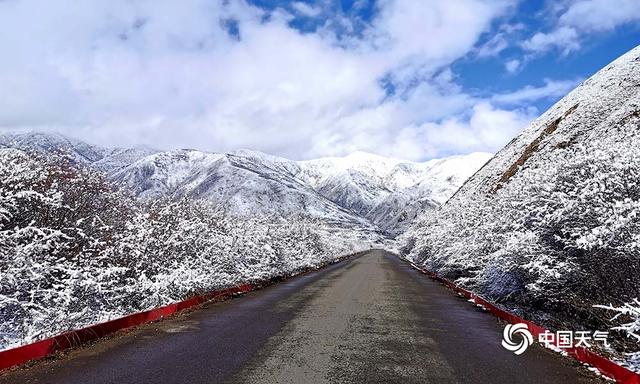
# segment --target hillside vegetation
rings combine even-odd
[[[339,257],[368,247],[375,238],[371,233],[345,229],[337,231],[320,220],[299,215],[284,219],[265,216],[241,219],[227,215],[207,202],[186,199],[143,201],[111,185],[102,173],[82,166],[64,157],[31,154],[15,149],[0,149],[0,283],[0,350],[20,345],[70,330],[174,302],[196,294],[244,282],[259,281],[292,274],[328,263]]]
[[[464,184],[460,190],[437,212],[423,215],[402,240],[402,252],[406,257],[476,292],[552,329],[583,330],[605,330],[614,326],[615,348],[619,356],[633,361],[638,355],[621,355],[639,350],[640,310],[637,300],[640,292],[640,46],[620,57],[566,96],[519,135]]]

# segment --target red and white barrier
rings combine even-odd
[[[640,384],[640,375],[622,366],[583,347],[573,347],[571,348],[562,348],[562,350],[577,360],[596,368],[604,375],[622,384]],[[518,323],[523,323],[527,325],[530,332],[537,339],[540,334],[544,333],[546,329],[538,325],[506,311],[500,308],[476,294],[458,286],[449,280],[440,276],[433,272],[422,268],[411,262],[412,267],[467,298],[471,299],[475,303],[482,306],[488,311],[499,318],[513,324]]]

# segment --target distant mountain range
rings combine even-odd
[[[229,153],[214,153],[189,149],[160,151],[149,148],[107,148],[93,145],[57,134],[45,133],[0,134],[0,146],[47,153],[65,151],[77,162],[104,171],[114,183],[128,189],[140,198],[149,199],[165,196],[179,197],[184,196],[212,201],[233,215],[252,215],[267,214],[285,217],[289,215],[304,214],[333,222],[337,225],[359,226],[393,235],[400,233],[419,212],[431,210],[440,206],[478,169],[492,156],[486,152],[433,160],[423,163],[411,162],[359,152],[343,157],[334,157],[303,161],[294,161],[255,151],[241,150]]]

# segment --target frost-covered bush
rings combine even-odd
[[[4,149],[0,151],[0,321],[0,336],[4,339],[15,337],[17,333],[38,337],[40,333],[47,330],[39,322],[44,320],[49,324],[65,327],[75,322],[92,308],[86,302],[92,290],[99,289],[89,276],[105,264],[103,251],[111,246],[114,234],[121,230],[131,211],[131,199],[108,187],[101,176],[93,172],[75,168],[68,160],[60,157],[54,165],[16,150]],[[23,322],[28,318],[34,321]]]
[[[99,172],[79,167],[63,157],[47,158],[12,149],[0,149],[0,350],[112,318],[174,302],[192,295],[239,283],[268,279],[319,266],[347,253],[355,252],[354,244],[362,244],[368,235],[345,231],[334,235],[324,223],[304,217],[292,217],[285,220],[266,217],[245,219],[228,216],[207,203],[188,200],[141,202],[111,186]]]
[[[606,305],[608,306],[599,305],[595,306],[615,313],[611,321],[617,321],[621,324],[613,328],[615,330],[621,331],[636,342],[640,344],[640,300],[635,298],[631,301],[619,306]],[[640,371],[640,351],[638,352],[627,353],[627,362],[631,368]]]
[[[548,326],[559,329],[607,329],[623,318],[616,318],[612,324],[606,311],[593,307],[597,304],[614,303],[618,308],[640,296],[640,152],[638,133],[632,133],[628,140],[620,141],[616,138],[572,145],[546,153],[548,160],[528,163],[526,171],[517,172],[509,181],[508,187],[493,191],[491,196],[464,201],[465,205],[447,204],[437,214],[424,217],[403,239],[407,256],[451,279]],[[622,350],[634,349],[620,338],[618,346]]]
[[[626,322],[615,328],[625,332],[630,337],[640,341],[640,300],[634,298],[632,302],[625,303],[621,306],[618,307],[610,305],[609,306],[597,305],[596,307],[608,310],[615,313],[613,320],[626,316],[630,321]]]

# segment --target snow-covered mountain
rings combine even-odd
[[[141,198],[155,198],[165,196],[186,196],[215,202],[220,208],[237,215],[266,214],[284,216],[302,214],[347,226],[357,225],[362,227],[380,229],[392,235],[402,232],[419,211],[437,208],[447,200],[463,182],[490,158],[490,153],[477,153],[417,163],[359,152],[343,157],[324,158],[305,161],[294,161],[250,150],[243,150],[222,154],[188,149],[167,151],[139,148],[110,149],[94,146],[56,134],[26,134],[0,136],[0,145],[47,152],[67,151],[75,161],[106,172],[112,181],[128,189]]]
[[[137,147],[135,148],[130,148],[116,149],[112,151],[106,156],[90,164],[92,166],[110,175],[115,173],[137,161],[148,156],[150,156],[159,152],[157,150],[145,147]]]
[[[420,163],[384,157],[362,152],[357,152],[341,158],[333,157],[299,162],[301,170],[298,176],[322,195],[368,219],[386,232],[392,234],[397,234],[403,231],[408,223],[412,221],[418,212],[437,208],[442,204],[478,169],[492,156],[488,153],[474,153],[462,156],[457,156]]]
[[[636,299],[640,294],[640,46],[605,67],[566,96],[536,120],[467,181],[436,215],[427,211],[405,235],[403,251],[415,261],[485,296],[511,307],[553,329],[606,329],[613,314],[592,306],[602,304],[626,309],[626,315],[640,314]],[[636,334],[640,331],[640,318],[636,315],[635,323],[615,324]]]
[[[285,216],[303,214],[346,225],[356,225],[369,226],[367,221],[318,194],[311,188],[293,177],[298,170],[296,163],[255,152],[243,152],[224,154],[209,153],[195,150],[175,150],[155,154],[145,157],[114,173],[112,177],[115,182],[128,188],[141,198],[153,198],[163,196],[186,196],[215,202],[223,209],[232,214],[246,216],[261,214]]]
[[[89,165],[107,173],[111,173],[125,167],[142,158],[158,152],[159,151],[153,149],[144,147],[128,148],[107,148],[89,144],[57,133],[46,133],[34,132],[32,133],[6,134],[0,134],[0,148],[5,147],[16,148],[28,151],[32,151],[48,153],[63,153],[68,156],[76,162],[83,165]]]
[[[71,156],[72,159],[82,164],[91,164],[107,157],[112,154],[114,150],[91,145],[56,133],[35,133],[8,134],[0,135],[0,147],[8,147],[17,148],[30,151],[45,152],[64,152]]]

